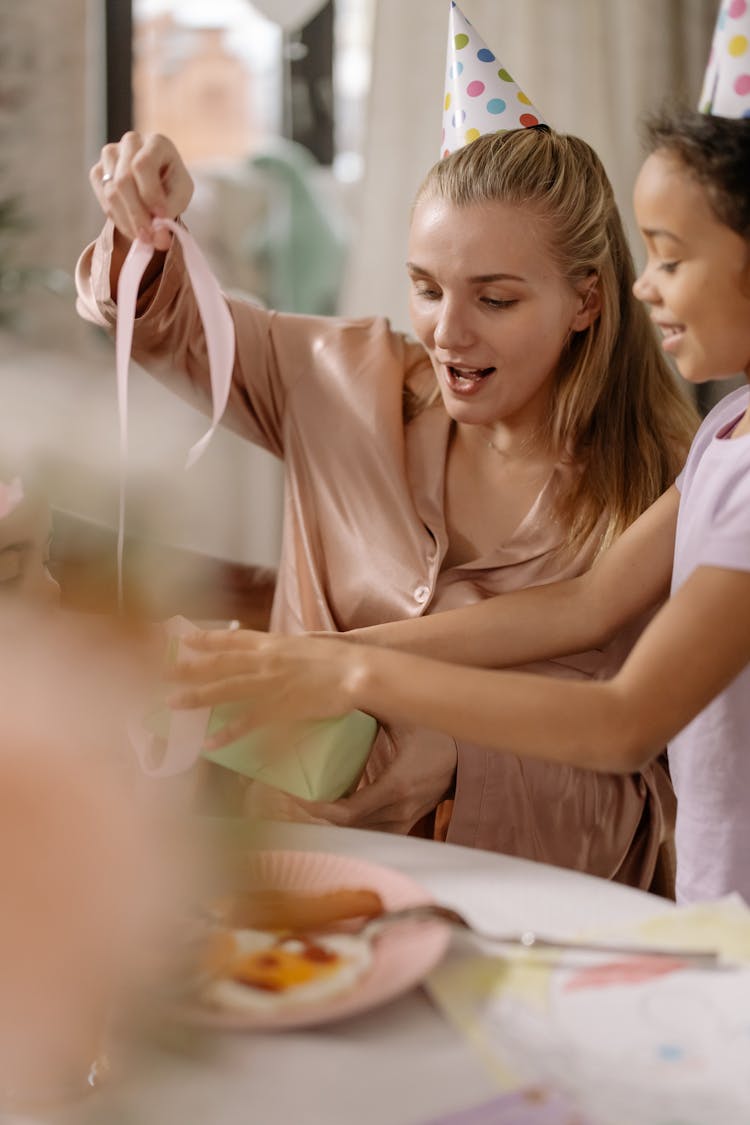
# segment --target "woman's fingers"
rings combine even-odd
[[[258,781],[253,781],[246,789],[243,812],[252,819],[267,819],[320,824],[338,824],[336,806],[328,802],[314,802],[295,797],[281,790],[268,786]]]
[[[448,736],[433,732],[429,734],[407,726],[386,729],[386,734],[395,749],[395,756],[376,778],[337,803],[343,822],[349,826],[405,834],[426,814],[434,810],[450,789],[454,779],[458,753],[454,740]]]
[[[401,834],[406,834],[419,817],[406,814],[403,807],[403,799],[394,798],[387,775],[361,787],[348,797],[341,798],[337,803],[336,815],[338,823],[344,826],[376,830]]]
[[[139,197],[151,216],[176,219],[187,208],[193,193],[193,182],[176,148],[169,139],[159,134],[148,135],[132,161],[132,172]],[[156,229],[152,238],[156,249],[168,250],[171,240],[171,232]]]
[[[133,157],[143,143],[137,133],[126,133],[118,144],[107,144],[102,150],[99,162],[91,170],[90,179],[101,208],[122,234],[131,241],[138,237],[139,231],[150,226],[151,215],[139,199],[130,180],[129,170]]]
[[[169,139],[158,134],[143,136],[135,132],[127,132],[118,143],[105,145],[98,161],[90,171],[90,182],[101,208],[125,237],[131,241],[137,237],[152,242],[157,249],[167,250],[171,241],[171,232],[151,229],[154,217],[177,218],[186,208],[192,196],[193,182],[176,148]]]
[[[175,218],[188,206],[193,193],[193,181],[175,145],[166,137],[160,134],[147,135],[133,161],[134,172],[144,201],[155,214],[162,210],[164,215]]]

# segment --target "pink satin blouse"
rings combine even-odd
[[[403,424],[403,385],[422,390],[432,384],[432,369],[421,345],[392,330],[385,319],[348,320],[272,313],[242,301],[228,299],[237,334],[237,357],[225,423],[283,460],[285,484],[283,539],[271,627],[278,631],[345,630],[461,606],[504,591],[574,576],[589,567],[595,544],[562,563],[556,552],[562,533],[552,514],[551,499],[573,470],[560,464],[513,535],[487,556],[443,570],[447,541],[444,505],[444,477],[452,423],[440,402]],[[552,863],[646,887],[652,883],[660,845],[671,836],[674,808],[668,776],[661,760],[634,776],[607,775],[530,761],[460,743],[455,793],[446,839]],[[132,351],[137,361],[204,409],[208,408],[208,370],[201,326],[176,239],[161,276],[141,302]],[[112,331],[117,312],[108,287],[113,228],[108,223],[98,240],[84,251],[77,268],[78,312]],[[620,664],[633,638],[624,636],[608,648],[534,666],[542,674],[607,677]],[[428,749],[434,733],[419,732]]]

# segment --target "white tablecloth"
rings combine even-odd
[[[210,1053],[189,1057],[169,1056],[149,1074],[142,1074],[122,1086],[117,1095],[117,1122],[145,1125],[393,1125],[418,1125],[436,1116],[489,1099],[496,1091],[478,1057],[419,989],[379,1009],[320,1029],[272,1034],[221,1034],[210,1038]],[[542,865],[470,849],[378,833],[305,825],[272,826],[268,845],[357,856],[399,869],[430,890],[437,898],[466,912],[477,924],[503,931],[531,928],[561,936],[590,926],[632,923],[673,907],[665,900],[601,880]]]

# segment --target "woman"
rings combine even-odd
[[[501,592],[578,575],[675,479],[697,420],[675,386],[645,313],[631,294],[634,270],[610,185],[598,158],[583,140],[531,128],[483,137],[436,165],[420,188],[413,215],[408,254],[414,342],[379,319],[353,321],[281,315],[229,300],[237,335],[237,357],[227,423],[285,460],[285,524],[272,628],[284,632],[349,630],[466,605]],[[436,833],[452,840],[567,866],[646,887],[653,883],[660,846],[671,836],[672,796],[666,769],[660,760],[632,776],[618,777],[522,761],[419,731],[400,731],[372,755],[368,786],[348,800],[358,822],[407,828],[443,801]],[[106,146],[90,175],[95,192],[111,222],[78,263],[79,310],[86,318],[113,328],[118,275],[130,238],[147,233],[153,216],[177,217],[189,203],[193,185],[175,148],[164,138],[127,134],[118,145]],[[179,248],[162,229],[152,236],[155,253],[141,292],[132,354],[150,370],[176,370],[201,403],[208,378],[203,337]],[[634,636],[623,634],[605,649],[534,666],[538,672],[571,677],[608,677],[621,663]]]

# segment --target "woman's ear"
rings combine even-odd
[[[595,273],[592,277],[587,277],[577,288],[579,300],[578,310],[571,325],[571,330],[577,332],[585,330],[593,324],[600,315],[602,306],[599,278]]]

